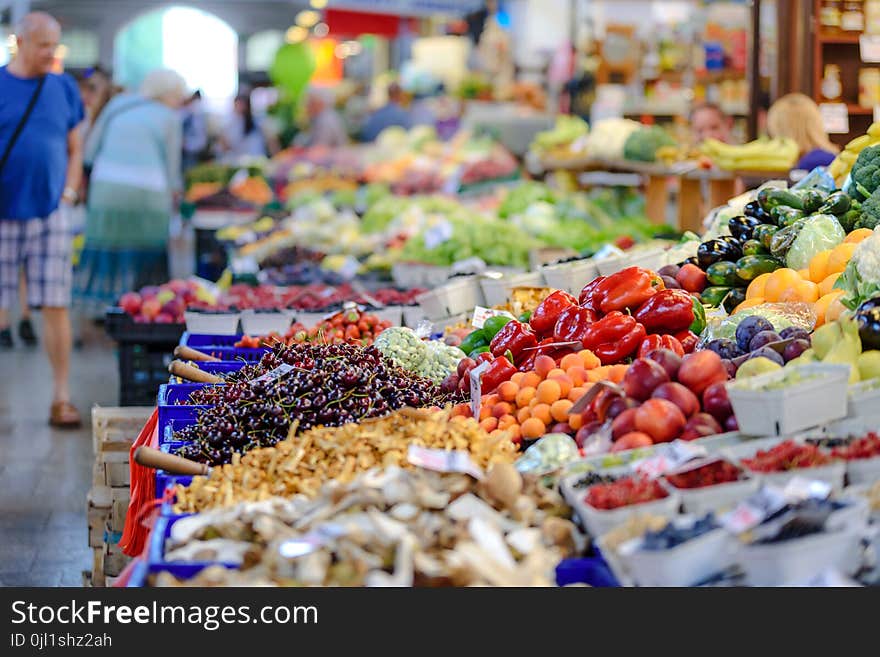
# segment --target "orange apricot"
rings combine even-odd
[[[536,439],[543,435],[546,431],[546,425],[540,420],[536,418],[530,418],[520,426],[520,429],[523,437],[529,439]]]
[[[551,370],[556,369],[556,363],[554,359],[549,356],[541,354],[535,359],[534,370],[541,379],[545,379]]]
[[[536,389],[533,387],[521,387],[517,393],[515,400],[518,407],[526,407],[529,403],[535,396]]]
[[[562,390],[560,384],[556,381],[548,379],[540,383],[536,390],[536,398],[542,403],[551,404],[559,399],[562,395]]]
[[[517,384],[512,381],[506,381],[499,385],[497,390],[500,398],[506,402],[512,402],[515,400],[520,388]]]
[[[546,425],[550,425],[552,422],[552,415],[550,409],[550,405],[541,403],[535,405],[531,410],[532,418],[536,418]]]
[[[551,417],[558,422],[566,422],[569,417],[568,412],[574,403],[567,399],[561,399],[551,404]]]

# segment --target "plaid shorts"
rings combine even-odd
[[[31,308],[52,307],[69,307],[71,299],[72,275],[72,236],[69,211],[65,208],[57,210],[48,217],[23,220],[0,219],[0,308],[8,309],[12,307],[17,296],[20,268],[24,268],[27,285],[27,303]]]

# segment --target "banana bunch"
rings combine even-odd
[[[730,145],[712,138],[704,140],[700,148],[701,153],[709,157],[718,168],[725,170],[758,171],[788,171],[795,163],[799,154],[797,144],[792,140],[783,138],[771,139],[759,139],[743,145]]]
[[[867,147],[880,144],[880,122],[874,122],[868,129],[866,134],[854,139],[847,144],[844,149],[832,162],[829,167],[829,173],[834,177],[838,187],[841,187],[846,177],[849,173],[859,154],[863,150]]]

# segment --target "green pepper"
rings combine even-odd
[[[484,329],[477,329],[466,336],[459,347],[464,353],[469,353],[475,349],[484,346],[488,347],[491,340],[487,338]]]
[[[804,217],[804,212],[801,210],[787,206],[777,206],[770,211],[771,216],[779,227],[785,227]]]
[[[530,321],[532,313],[532,311],[524,311],[517,319],[521,322],[526,323]]]
[[[827,197],[825,201],[816,213],[821,214],[829,214],[840,215],[844,214],[850,209],[852,200],[849,195],[842,191],[838,191],[833,193]]]
[[[705,309],[700,299],[692,295],[694,319],[688,330],[699,336],[706,327],[706,320]]]
[[[793,208],[803,210],[803,203],[800,197],[787,189],[773,188],[764,188],[759,191],[757,195],[757,201],[761,208],[769,212],[774,208],[781,205],[786,205]]]
[[[804,211],[808,214],[811,214],[818,211],[821,206],[825,203],[828,196],[824,191],[816,188],[810,188],[802,190],[798,190],[795,192],[800,198],[802,202]]]
[[[771,256],[758,255],[752,256],[744,256],[737,261],[737,276],[743,281],[747,282],[751,281],[761,274],[771,272],[784,266],[778,259]]]
[[[716,307],[721,303],[724,298],[733,288],[728,286],[711,286],[704,289],[700,298],[703,304],[712,307]]]
[[[510,321],[512,321],[511,318],[503,315],[497,315],[487,319],[484,324],[482,330],[485,337],[488,342],[491,342],[491,339]]]

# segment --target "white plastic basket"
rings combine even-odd
[[[618,559],[636,585],[655,587],[681,587],[693,585],[729,568],[735,561],[736,551],[733,537],[722,529],[716,529],[667,550],[636,550],[630,553],[618,552]]]
[[[416,328],[421,321],[427,319],[427,316],[423,309],[420,305],[413,306],[403,306],[403,317],[404,325],[410,328]]]
[[[241,318],[242,332],[247,335],[256,336],[268,335],[273,332],[278,333],[283,335],[289,328],[291,324],[291,316],[285,312],[262,313],[251,310],[244,310],[241,314]]]
[[[392,265],[391,275],[394,282],[397,287],[408,289],[422,286],[421,265],[410,263],[397,263]]]
[[[605,510],[597,509],[586,503],[584,499],[589,488],[587,488],[578,496],[571,500],[572,506],[590,535],[594,537],[600,536],[637,514],[655,515],[670,518],[677,515],[680,504],[680,497],[674,493],[670,493],[667,497],[654,501],[626,506],[611,510]]]
[[[659,248],[646,248],[620,256],[598,259],[596,263],[599,275],[608,276],[629,267],[636,266],[656,271],[663,265],[664,255],[664,250]]]
[[[434,326],[434,330],[438,332],[444,331],[447,327],[462,323],[466,323],[470,318],[467,313],[462,313],[462,314],[431,320]]]
[[[240,313],[203,313],[195,311],[186,311],[184,315],[187,329],[189,333],[220,335],[237,335],[239,325]]]
[[[401,306],[387,306],[383,308],[369,310],[366,312],[376,315],[380,320],[384,320],[390,322],[391,326],[402,326],[403,310]]]
[[[854,459],[846,461],[846,472],[848,481],[850,485],[866,484],[872,484],[880,480],[880,456],[864,459]]]
[[[847,407],[847,417],[877,421],[880,425],[880,387],[876,387],[876,382],[870,381],[866,381],[848,386]]]
[[[851,574],[852,551],[856,549],[861,537],[857,530],[824,532],[777,543],[758,545],[740,545],[736,559],[743,569],[748,584],[754,586],[778,586],[802,583],[830,568],[836,568],[847,574]]]
[[[312,328],[322,321],[328,314],[327,312],[298,311],[296,315],[296,320],[307,328]]]
[[[716,512],[733,507],[741,501],[747,498],[757,490],[760,484],[757,478],[747,475],[743,479],[736,481],[699,488],[685,489],[675,487],[664,478],[662,482],[671,492],[675,492],[681,499],[683,509],[685,513],[701,516],[710,511]]]
[[[598,269],[595,261],[591,259],[587,259],[579,261],[555,265],[548,265],[541,268],[542,275],[548,287],[563,290],[572,294],[578,294],[584,286],[598,276]]]
[[[847,416],[847,383],[849,372],[848,366],[817,363],[798,367],[807,376],[818,376],[778,389],[767,390],[755,389],[745,389],[735,381],[727,384],[728,395],[738,422],[740,432],[749,435],[763,436],[788,434],[829,422]],[[790,373],[790,368],[752,377],[747,380],[750,386],[759,387],[764,384],[777,382]]]
[[[483,305],[485,302],[478,277],[474,276],[469,276],[465,277],[458,277],[451,279],[443,286],[446,291],[447,307],[451,315],[468,312],[472,311],[477,305]]]
[[[451,267],[445,267],[433,265],[419,265],[420,271],[421,287],[432,288],[443,284],[449,277],[452,273]]]
[[[504,304],[508,300],[511,290],[516,287],[541,287],[544,285],[543,278],[540,272],[529,272],[531,273],[518,274],[496,278],[485,277],[480,280],[480,284],[484,295],[486,306],[491,307]]]

